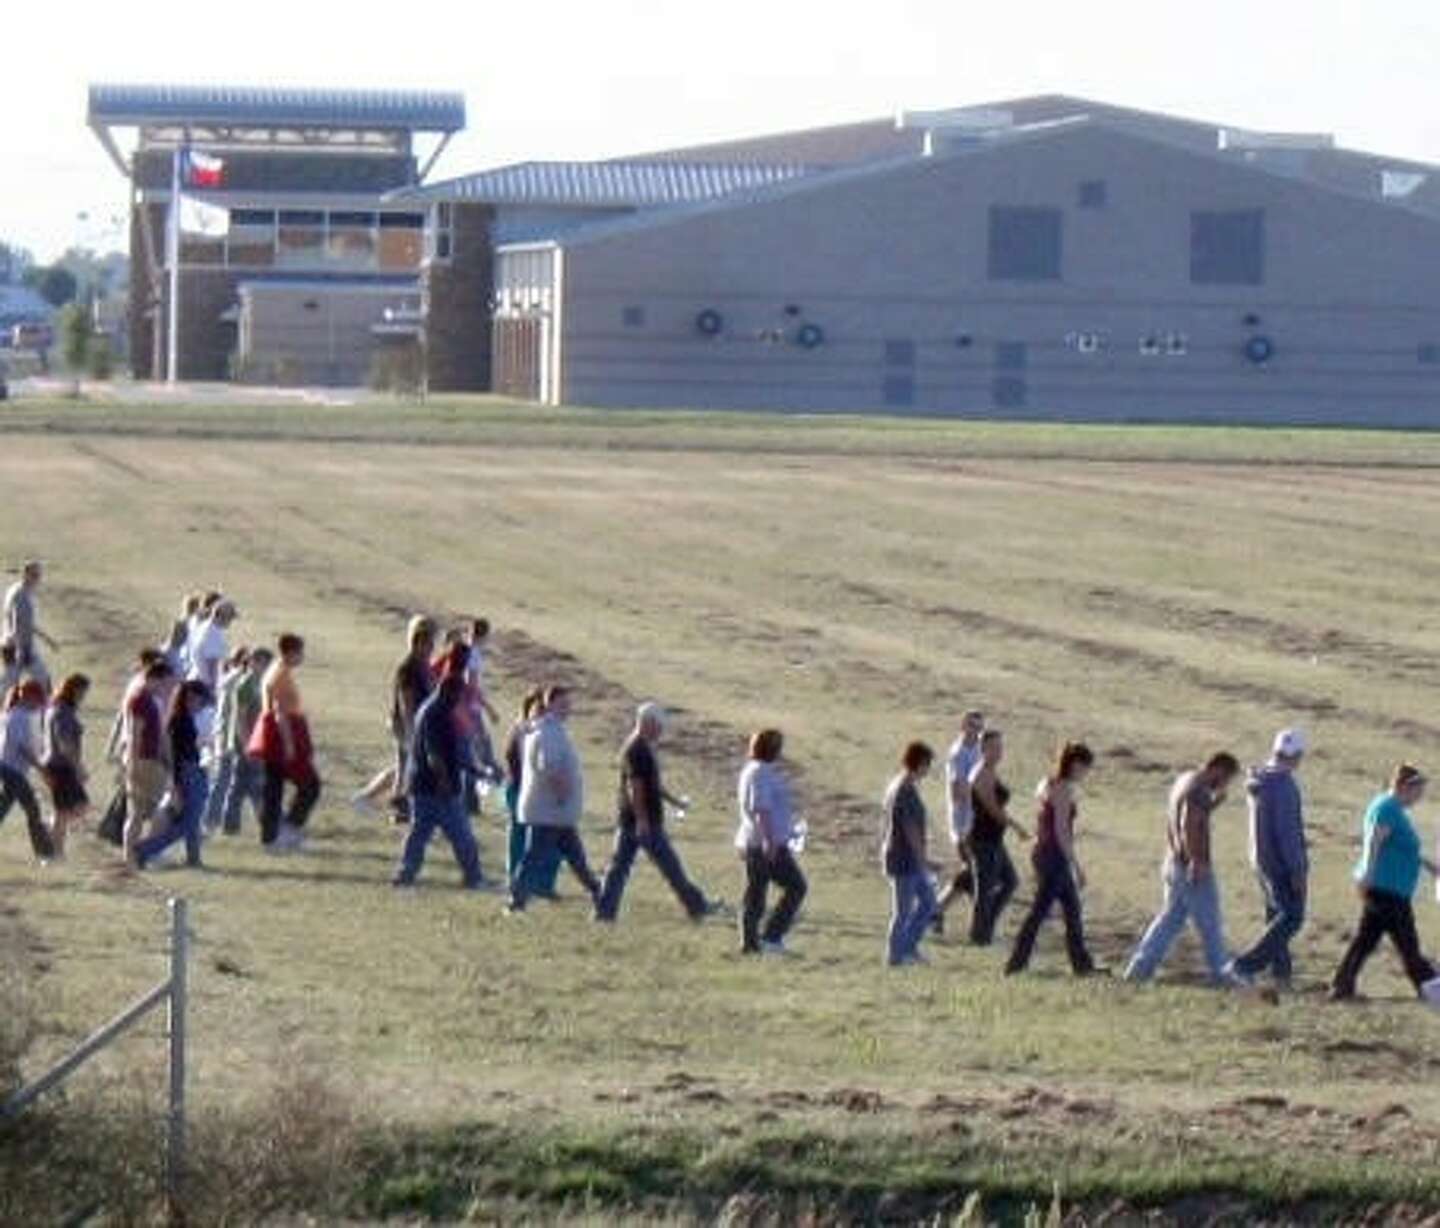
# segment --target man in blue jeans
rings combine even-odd
[[[637,708],[636,725],[621,751],[615,844],[611,862],[604,875],[594,914],[597,921],[613,922],[617,917],[621,899],[638,852],[643,849],[663,876],[692,920],[701,920],[714,910],[704,893],[689,880],[664,828],[664,802],[683,809],[683,803],[664,790],[654,748],[663,733],[665,714],[658,704],[646,701]]]
[[[1254,945],[1231,961],[1230,972],[1239,980],[1249,983],[1257,974],[1268,970],[1278,988],[1288,988],[1292,978],[1292,961],[1289,945],[1303,925],[1307,895],[1308,863],[1301,795],[1295,776],[1307,748],[1303,733],[1298,729],[1284,729],[1275,737],[1270,762],[1251,771],[1246,786],[1250,811],[1252,860],[1264,894],[1266,928]]]
[[[464,802],[465,773],[477,770],[469,739],[461,734],[456,713],[466,694],[463,670],[451,670],[417,711],[412,742],[408,749],[403,786],[410,802],[411,824],[403,850],[401,866],[391,883],[398,888],[412,886],[421,868],[427,845],[437,826],[444,832],[461,869],[465,888],[478,889],[484,885],[477,846]]]
[[[1200,934],[1211,979],[1218,985],[1235,983],[1227,969],[1228,959],[1223,932],[1219,892],[1211,857],[1211,813],[1224,799],[1225,791],[1240,770],[1238,760],[1226,751],[1213,755],[1203,767],[1180,775],[1170,793],[1167,818],[1167,853],[1163,867],[1164,898],[1162,908],[1140,941],[1123,976],[1129,981],[1149,981],[1188,921],[1193,921]]]

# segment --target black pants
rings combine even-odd
[[[761,848],[755,847],[747,850],[745,859],[746,883],[741,914],[742,949],[747,952],[759,951],[761,941],[780,943],[788,932],[808,891],[808,885],[789,847],[781,847],[768,857]],[[773,883],[780,887],[782,892],[780,899],[762,928],[769,886]]]
[[[599,902],[600,883],[590,868],[579,832],[576,828],[535,825],[531,827],[529,840],[518,872],[512,877],[510,907],[517,910],[523,909],[530,893],[529,885],[536,880],[542,868],[558,859],[565,861],[594,901]]]
[[[14,804],[18,802],[26,816],[30,840],[36,858],[50,858],[55,854],[51,834],[42,821],[40,807],[32,788],[24,775],[7,766],[0,765],[0,823],[6,817]]]
[[[1034,902],[1019,931],[1006,970],[1013,973],[1021,971],[1028,965],[1039,930],[1057,901],[1061,905],[1065,927],[1067,952],[1073,972],[1081,974],[1093,971],[1094,965],[1085,943],[1081,902],[1078,889],[1068,862],[1061,856],[1046,856],[1036,863],[1037,884]]]
[[[1411,900],[1389,892],[1372,889],[1367,891],[1358,929],[1333,978],[1332,991],[1336,997],[1353,997],[1360,971],[1383,937],[1388,935],[1401,957],[1406,974],[1417,989],[1437,975],[1436,967],[1421,954]]]
[[[972,841],[975,877],[975,898],[970,936],[973,944],[988,945],[992,942],[999,917],[1018,886],[1018,875],[1002,841]]]
[[[295,782],[296,790],[288,814],[283,811],[284,790],[286,775],[282,766],[266,762],[260,818],[262,844],[271,844],[276,838],[282,819],[292,827],[303,828],[320,796],[322,782],[311,768]]]

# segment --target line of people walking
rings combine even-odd
[[[477,618],[447,633],[438,656],[435,620],[418,615],[406,627],[406,653],[392,673],[387,712],[395,759],[351,799],[360,812],[375,815],[383,798],[393,822],[407,828],[392,884],[414,886],[436,831],[447,837],[467,889],[504,888],[507,914],[523,917],[532,898],[556,898],[558,870],[566,865],[588,897],[596,923],[615,924],[639,854],[656,867],[688,917],[697,922],[726,909],[690,878],[670,836],[669,821],[686,813],[689,801],[665,787],[659,751],[669,716],[655,701],[641,704],[618,756],[613,844],[603,872],[592,871],[580,827],[586,794],[581,759],[568,729],[575,693],[559,683],[528,692],[496,758],[490,727],[497,715],[484,684],[489,623]],[[322,788],[298,676],[306,655],[302,637],[282,633],[274,648],[229,647],[228,634],[240,611],[217,591],[189,595],[163,644],[140,652],[112,725],[106,756],[121,767],[121,783],[101,825],[132,869],[145,869],[183,842],[187,865],[199,866],[206,834],[239,834],[246,805],[255,812],[262,847],[275,854],[300,849]],[[1085,876],[1077,851],[1081,791],[1097,757],[1084,742],[1065,742],[1033,794],[1033,831],[1014,816],[1015,797],[1003,778],[1005,736],[974,709],[965,713],[943,765],[953,867],[938,894],[939,866],[930,857],[923,787],[937,756],[924,741],[906,744],[882,800],[881,863],[892,896],[884,959],[895,968],[926,962],[923,943],[967,897],[969,943],[990,946],[1019,883],[1007,838],[1030,841],[1034,893],[1003,968],[1011,976],[1027,970],[1042,926],[1059,905],[1070,967],[1078,977],[1101,974],[1085,940]],[[1242,773],[1237,756],[1221,751],[1175,779],[1166,804],[1159,908],[1121,972],[1131,983],[1151,980],[1188,924],[1195,925],[1213,984],[1248,989],[1264,974],[1281,990],[1293,980],[1291,944],[1306,920],[1310,866],[1298,774],[1308,749],[1300,729],[1277,733],[1269,759],[1245,777],[1253,861],[1262,894],[1264,928],[1247,948],[1233,955],[1226,943],[1213,847],[1213,817]],[[59,649],[37,621],[42,564],[29,561],[5,596],[0,658],[0,821],[19,804],[37,860],[63,857],[71,828],[89,812],[81,714],[91,682],[82,674],[67,674],[52,695],[39,643]],[[1364,814],[1355,880],[1362,906],[1354,937],[1329,982],[1332,998],[1354,998],[1362,968],[1388,935],[1418,993],[1440,1002],[1437,968],[1421,951],[1412,902],[1422,871],[1440,872],[1425,856],[1410,813],[1428,786],[1420,769],[1403,763]],[[744,955],[783,956],[809,887],[800,865],[807,827],[796,815],[783,757],[784,735],[773,727],[753,734],[737,783],[735,849],[744,865],[739,946]],[[472,822],[490,791],[502,781],[509,822],[504,881],[486,879]],[[54,811],[46,822],[30,779],[32,772],[48,784]]]

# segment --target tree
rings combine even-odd
[[[28,268],[34,264],[33,257],[28,250],[18,245],[0,241],[0,285],[19,283]]]
[[[35,266],[25,271],[24,283],[33,287],[52,306],[58,308],[75,301],[79,287],[77,278],[69,269],[59,264],[45,266]]]
[[[58,328],[61,356],[67,368],[71,371],[77,373],[84,369],[92,339],[93,329],[90,313],[84,305],[72,302],[64,306],[58,318]]]

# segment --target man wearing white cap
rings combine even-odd
[[[635,727],[621,749],[616,832],[614,851],[595,903],[595,919],[606,923],[616,920],[621,899],[637,854],[643,848],[668,883],[692,920],[701,920],[713,910],[704,893],[690,881],[663,827],[665,801],[681,809],[684,804],[664,790],[654,748],[662,735],[666,714],[659,705],[649,701],[638,706]]]
[[[1292,962],[1289,945],[1303,925],[1307,897],[1308,863],[1301,794],[1295,777],[1307,748],[1306,737],[1300,729],[1288,728],[1276,734],[1269,763],[1250,771],[1246,785],[1251,827],[1251,857],[1264,895],[1266,928],[1257,941],[1231,962],[1230,971],[1243,982],[1268,969],[1278,987],[1288,987],[1292,976]]]

